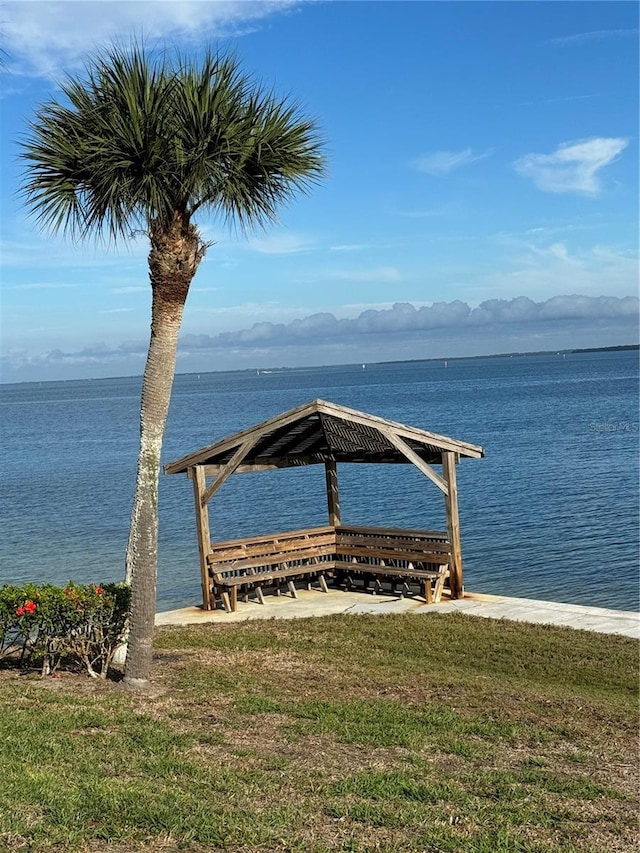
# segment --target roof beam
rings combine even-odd
[[[484,453],[483,448],[468,443],[385,419],[378,416],[371,415],[326,401],[317,400],[317,410],[321,413],[325,413],[344,420],[362,424],[381,431],[383,427],[393,430],[396,435],[411,439],[423,444],[428,443],[439,449],[450,450],[461,455],[472,457],[482,457]]]
[[[280,469],[286,466],[275,464],[246,464],[240,463],[233,473],[235,474],[248,473],[253,473],[263,471]],[[191,471],[196,468],[204,471],[206,477],[217,477],[224,469],[225,465],[198,465],[188,471],[188,477],[191,478]]]
[[[215,479],[204,492],[200,497],[203,508],[207,504],[210,499],[220,488],[232,473],[236,470],[248,453],[258,440],[259,436],[252,436],[242,443],[238,449],[228,462],[222,468]]]
[[[333,450],[348,456],[349,448],[340,449],[343,443],[340,439],[341,429],[331,430],[330,421],[334,419],[342,424],[345,430],[344,443],[348,444],[349,425],[356,434],[352,437],[355,444],[363,444],[356,451],[384,455],[379,449],[369,445],[370,441],[366,436],[357,434],[358,425],[378,435],[394,434],[396,440],[403,440],[403,448],[390,441],[392,447],[401,452],[403,459],[410,461],[426,473],[421,466],[427,464],[415,453],[413,458],[405,452],[410,449],[408,441],[429,448],[428,454],[440,456],[445,451],[452,451],[458,456],[481,457],[485,454],[483,448],[423,430],[411,427],[321,400],[315,400],[220,441],[203,448],[165,465],[164,470],[166,474],[183,473],[197,465],[211,465],[216,468],[224,467],[216,461],[236,451],[241,443],[253,438],[265,438],[265,449],[260,454],[260,461],[269,465],[271,454],[283,459],[290,451],[293,458],[301,448],[306,456],[310,451],[306,445],[309,440],[312,447],[319,447],[311,438],[314,430],[304,423],[305,419],[319,415],[324,422],[323,434],[335,443]],[[293,435],[286,435],[289,426]]]
[[[398,450],[436,485],[447,496],[449,491],[447,482],[427,463],[419,457],[417,453],[399,436],[393,430],[381,426],[377,428],[393,445]]]
[[[315,403],[312,401],[287,412],[282,415],[277,416],[220,441],[189,454],[164,466],[165,474],[181,473],[190,467],[203,463],[213,454],[219,455],[231,449],[241,441],[253,436],[260,438],[272,429],[282,427],[294,421],[316,412]]]

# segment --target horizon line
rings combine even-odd
[[[539,350],[533,351],[518,351],[466,356],[448,356],[408,359],[396,359],[364,363],[373,366],[457,361],[520,356],[535,356],[559,354],[580,354],[598,352],[607,352],[640,350],[640,343],[591,347]],[[314,370],[325,368],[348,367],[363,364],[363,361],[334,364],[324,364],[300,366],[279,366],[232,368],[233,369],[176,372],[174,378],[181,376],[195,376],[228,373],[245,373],[279,371]],[[95,382],[134,379],[143,379],[143,373],[119,376],[54,379],[43,379],[21,380],[10,382],[0,382],[0,388],[15,385],[52,383],[61,382]]]

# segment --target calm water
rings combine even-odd
[[[443,362],[334,367],[254,373],[216,373],[176,377],[163,454],[165,462],[317,397],[485,446],[486,459],[462,461],[458,469],[466,589],[627,609],[638,608],[638,359],[636,351],[555,356],[502,357]],[[140,382],[139,378],[1,385],[0,581],[103,582],[122,578],[136,459]],[[326,523],[323,467],[312,467],[232,477],[210,503],[212,538],[223,539]],[[343,522],[443,529],[444,509],[440,491],[412,466],[351,466],[339,466]],[[199,601],[199,572],[191,484],[184,476],[162,476],[160,504],[159,610]]]

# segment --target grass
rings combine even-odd
[[[156,641],[155,695],[131,696],[114,683],[101,684],[63,672],[61,679],[29,680],[9,670],[0,673],[0,850],[17,851],[217,851],[360,851],[521,851],[525,853],[635,851],[639,840],[637,820],[637,643],[629,639],[556,628],[434,614],[427,616],[348,616],[286,622],[236,623],[159,630]]]

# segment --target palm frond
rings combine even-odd
[[[116,47],[88,62],[84,77],[69,78],[63,86],[64,102],[50,101],[39,109],[21,149],[26,164],[23,194],[42,228],[66,232],[78,238],[105,234],[116,240],[142,225],[170,220],[177,212],[188,217],[201,208],[209,208],[244,228],[275,219],[278,206],[319,179],[324,171],[322,144],[314,122],[301,114],[299,108],[266,92],[243,72],[233,55],[209,52],[198,65],[154,57],[136,43],[129,49]]]

